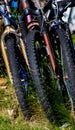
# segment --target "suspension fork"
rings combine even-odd
[[[5,38],[8,34],[9,36],[9,33],[12,33],[14,36],[15,34],[14,28],[13,30],[12,28],[7,26],[4,31],[1,37],[1,48],[4,60],[6,67],[9,78],[12,84],[13,84],[13,80],[11,72],[8,58],[7,51],[6,43]]]
[[[45,32],[44,31],[43,36],[44,40],[46,45],[47,53],[49,57],[49,59],[51,63],[52,68],[56,79],[57,75],[57,69],[55,60],[52,47],[51,44],[48,34]]]
[[[51,63],[51,64],[55,77],[57,77],[57,73],[56,64],[54,56],[53,51],[50,40],[49,36],[47,32],[46,25],[43,17],[42,16],[41,14],[39,18],[38,17],[39,22],[39,26],[43,28],[41,28],[39,29],[43,31],[42,32],[45,44],[46,44],[47,53],[49,57],[49,59]],[[42,17],[43,19],[41,22]],[[42,24],[43,21],[43,26]]]

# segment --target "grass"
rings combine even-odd
[[[44,113],[40,110],[40,105],[37,112],[34,112],[37,114],[34,114],[30,121],[24,120],[23,116],[20,110],[19,105],[17,101],[17,100],[14,89],[13,88],[10,84],[6,84],[7,87],[4,89],[0,89],[0,130],[38,130],[53,129],[51,128],[55,126],[51,126],[45,117]]]
[[[16,96],[13,86],[11,86],[11,84],[7,82],[8,83],[4,84],[1,86],[0,87],[0,130],[75,130],[74,120],[73,122],[72,120],[69,122],[66,121],[65,123],[70,123],[68,124],[70,125],[65,128],[61,128],[61,129],[56,125],[58,124],[53,124],[48,121],[43,111],[42,110],[40,104],[39,106],[37,102],[36,106],[34,103],[32,107],[34,108],[32,109],[35,109],[34,113],[30,120],[28,121],[25,119],[24,119],[19,106]],[[1,87],[4,86],[6,86],[5,88]],[[65,113],[64,111],[61,112]],[[59,109],[61,109],[60,107]]]

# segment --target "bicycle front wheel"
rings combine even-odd
[[[52,109],[51,104],[53,103],[53,99],[52,101],[49,97],[53,97],[52,96],[54,97],[52,92],[51,94],[51,89],[53,93],[54,88],[50,86],[54,85],[53,84],[53,83],[50,67],[51,67],[50,65],[48,56],[46,50],[45,44],[44,44],[42,39],[44,38],[40,35],[40,32],[36,30],[31,30],[33,31],[29,32],[26,38],[26,48],[28,60],[29,61],[30,71],[34,85],[36,92],[39,98],[41,105],[42,103],[43,108],[46,113],[47,116],[50,121],[55,121],[54,116],[55,115]],[[56,95],[58,95],[57,93]],[[58,100],[60,100],[59,98]]]
[[[5,39],[5,47],[7,55],[8,63],[11,77],[10,75],[10,77],[12,82],[15,89],[15,90],[18,100],[20,106],[23,114],[25,118],[29,119],[31,116],[31,115],[28,109],[28,104],[26,96],[25,88],[21,73],[21,64],[19,63],[22,63],[18,61],[22,60],[21,61],[23,60],[18,58],[21,56],[19,56],[21,54],[19,52],[19,55],[18,54],[16,50],[18,50],[17,47],[16,40],[14,36],[10,34],[11,35],[7,35]],[[7,67],[7,64],[6,65]]]
[[[61,59],[62,63],[63,77],[66,88],[70,98],[72,109],[72,111],[75,111],[75,64],[74,53],[74,49],[73,51],[70,43],[69,41],[68,43],[68,39],[64,30],[62,29],[57,29],[57,33],[59,38],[61,49]]]

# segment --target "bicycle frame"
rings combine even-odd
[[[32,29],[32,28],[36,28],[36,26],[39,26],[41,32],[43,36],[44,41],[46,45],[47,53],[49,57],[51,64],[55,77],[57,77],[58,76],[57,71],[55,60],[51,45],[49,37],[45,26],[46,26],[45,21],[45,19],[43,13],[41,9],[37,9],[35,10],[31,9],[29,5],[28,0],[20,0],[23,10],[22,16],[22,20],[24,20],[27,27],[28,31]],[[36,20],[33,19],[33,16],[37,16],[38,19]],[[43,26],[42,25],[42,21],[44,23]],[[41,30],[41,25],[42,27],[42,31]]]

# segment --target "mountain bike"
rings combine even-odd
[[[21,18],[21,24],[22,24],[24,28],[22,31],[24,31],[25,37],[23,37],[23,39],[25,42],[26,50],[28,61],[30,71],[35,88],[40,101],[46,113],[49,120],[51,119],[51,113],[57,114],[57,109],[56,111],[55,106],[57,106],[57,104],[55,100],[56,99],[59,104],[59,107],[64,101],[64,95],[67,95],[68,96],[70,100],[71,108],[70,107],[68,108],[72,110],[72,112],[74,112],[75,106],[75,94],[74,96],[75,90],[75,79],[74,81],[75,73],[74,69],[75,67],[75,54],[69,31],[70,31],[67,25],[67,24],[64,23],[61,18],[63,13],[69,6],[69,5],[64,7],[64,11],[63,9],[60,13],[58,11],[58,6],[57,2],[53,0],[48,2],[46,6],[42,9],[40,3],[40,1],[36,1],[37,5],[37,8],[34,8],[34,6],[31,6],[30,1],[26,0],[27,1],[20,0],[20,5],[22,6],[21,8],[23,9],[21,13],[22,13]],[[53,110],[52,108],[53,105]]]
[[[27,95],[28,77],[28,73],[26,68],[27,62],[26,54],[25,49],[25,47],[22,39],[20,34],[18,26],[19,26],[19,23],[16,22],[12,16],[11,9],[11,7],[12,3],[11,3],[7,0],[1,0],[0,3],[0,10],[1,18],[3,22],[3,32],[1,36],[1,44],[0,42],[2,53],[4,60],[6,68],[11,84],[14,86],[15,90],[18,100],[19,104],[24,116],[25,117],[29,119],[31,114],[29,113],[27,99],[28,99],[26,95]],[[12,9],[13,7],[17,8],[17,6],[14,6],[19,4],[13,4]],[[23,68],[22,66],[24,66],[24,70]]]

